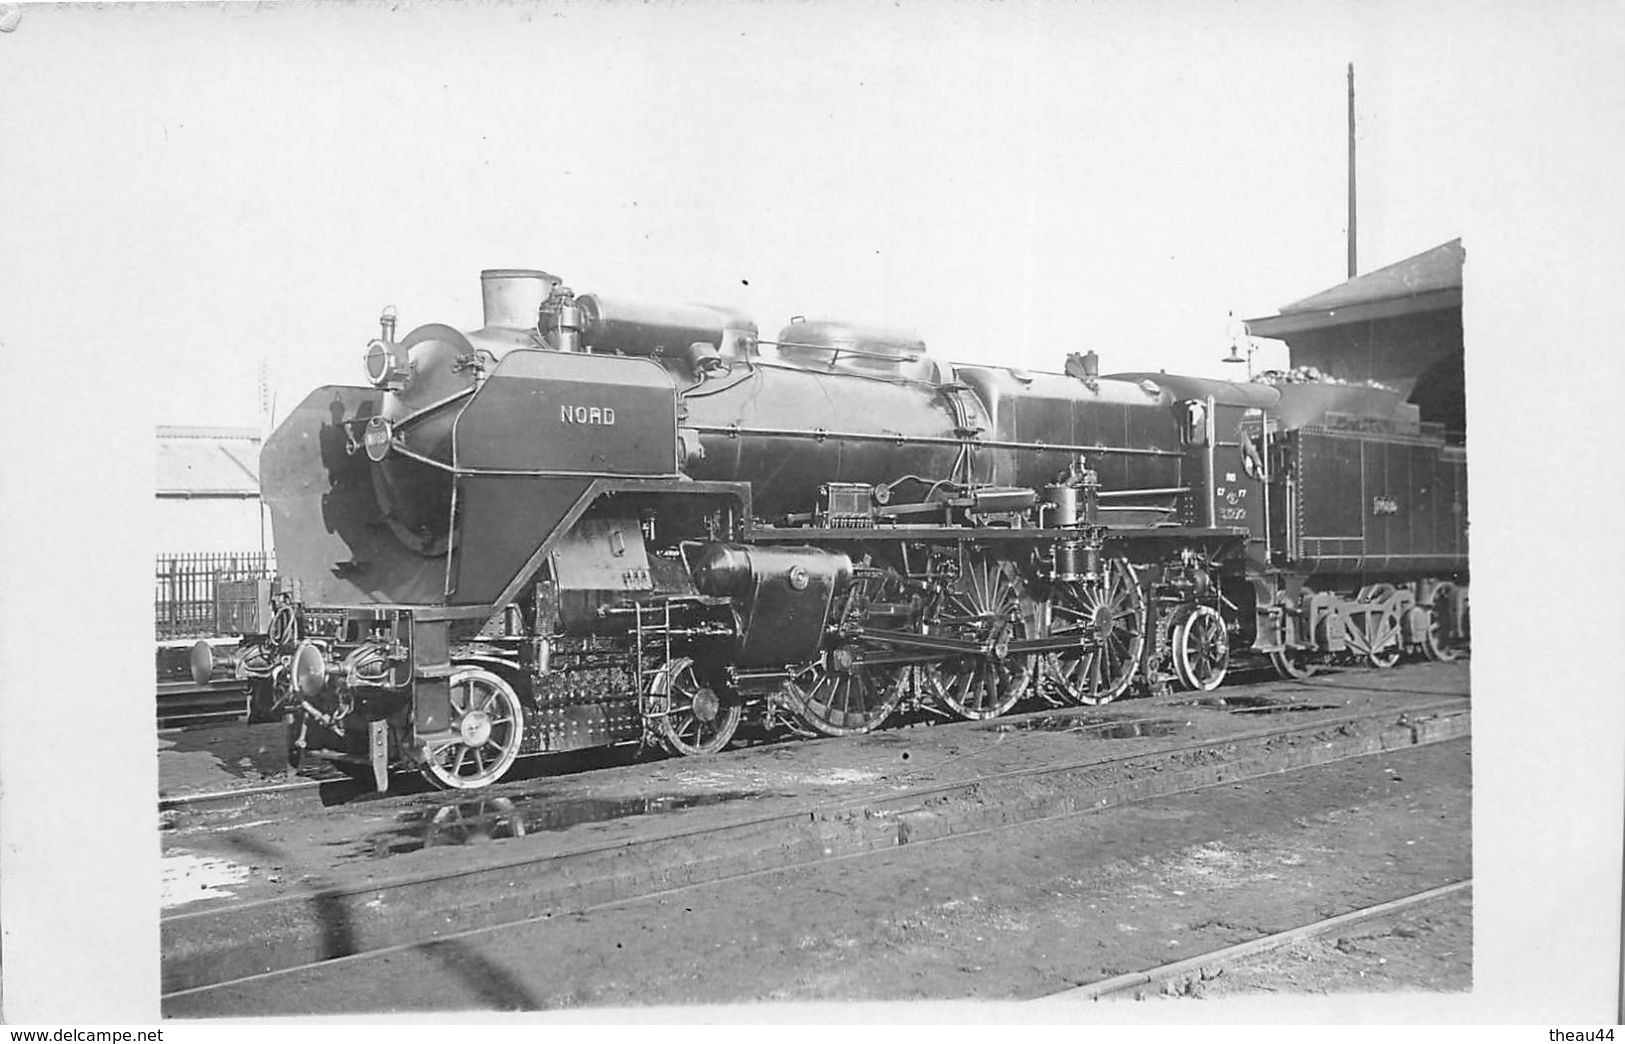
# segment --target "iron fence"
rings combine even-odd
[[[215,597],[216,584],[222,580],[269,579],[275,576],[275,556],[267,552],[193,552],[157,555],[155,581],[155,606],[156,636],[159,640],[215,636],[218,632]]]

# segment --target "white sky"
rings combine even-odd
[[[1461,182],[1477,159],[1461,147],[1457,98],[1437,86],[1460,72],[1404,11],[1288,4],[822,3],[424,7],[139,8],[34,12],[28,42],[0,73],[8,95],[26,89],[29,126],[49,130],[50,147],[26,150],[5,172],[9,198],[33,211],[69,271],[33,270],[38,294],[78,296],[93,278],[99,307],[116,314],[123,346],[177,377],[177,395],[157,410],[156,423],[256,423],[258,358],[267,357],[280,413],[320,382],[360,383],[359,356],[385,303],[399,306],[403,331],[424,321],[478,327],[481,267],[545,267],[578,291],[661,301],[707,301],[742,307],[770,336],[794,313],[913,325],[942,358],[1058,369],[1067,352],[1094,347],[1106,368],[1223,373],[1227,312],[1258,316],[1345,278],[1345,61],[1356,62],[1361,112],[1361,267],[1378,267],[1462,234]]]
[[[1616,1019],[1625,704],[1618,681],[1619,498],[1621,274],[1625,8],[1619,0],[1510,3],[1028,2],[558,3],[540,6],[28,7],[14,33],[0,33],[0,754],[0,905],[7,1018],[110,1020],[156,1017],[158,958],[150,673],[153,424],[256,424],[258,359],[265,356],[282,413],[318,383],[354,383],[381,305],[396,304],[403,322],[478,326],[480,268],[545,267],[584,293],[742,307],[770,336],[791,313],[914,325],[939,357],[1056,369],[1070,350],[1097,349],[1105,370],[1156,368],[1224,376],[1226,314],[1257,316],[1343,280],[1345,62],[1355,62],[1360,92],[1360,258],[1367,269],[1464,237],[1474,579],[1475,994],[1406,1007],[1390,997],[1299,1017],[1594,1024]]]

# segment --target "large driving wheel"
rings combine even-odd
[[[1229,658],[1229,644],[1224,622],[1216,609],[1206,605],[1185,605],[1176,610],[1171,629],[1171,654],[1176,677],[1183,688],[1194,691],[1207,692],[1217,688],[1227,674]]]
[[[1095,705],[1111,701],[1128,689],[1138,668],[1144,644],[1144,620],[1143,601],[1136,572],[1125,559],[1112,559],[1105,564],[1104,575],[1098,586],[1069,581],[1057,584],[1052,597],[1050,634],[1054,637],[1076,637],[1085,642],[1075,651],[1051,653],[1045,659],[1047,685],[1065,702]]]
[[[987,648],[985,653],[954,656],[931,664],[923,671],[927,690],[961,718],[986,720],[1004,713],[1026,694],[1034,674],[1036,656],[1008,654],[1009,643],[1029,638],[1028,611],[1023,601],[1023,585],[1012,563],[990,557],[980,557],[970,560],[948,594],[929,630],[934,635],[975,642]]]
[[[475,789],[496,782],[510,769],[519,752],[524,730],[523,709],[517,696],[507,683],[490,671],[468,667],[457,669],[450,679],[451,730],[457,736],[429,743],[423,774],[438,786],[457,789]]]
[[[849,645],[837,648],[786,681],[784,691],[787,701],[801,722],[821,734],[835,736],[865,733],[879,727],[892,713],[902,699],[908,675],[907,668],[870,665],[864,662],[861,648]]]
[[[693,662],[685,658],[669,663],[667,676],[663,681],[667,706],[666,712],[652,717],[654,729],[662,745],[675,754],[687,756],[717,753],[726,747],[733,737],[740,721],[742,708],[740,701],[703,682],[697,674]]]

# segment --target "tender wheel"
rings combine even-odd
[[[509,770],[518,754],[524,731],[524,715],[519,699],[510,686],[494,673],[478,668],[460,668],[450,678],[451,729],[458,737],[430,745],[423,773],[435,785],[457,789],[475,789],[496,782]]]
[[[1288,648],[1269,654],[1270,661],[1278,676],[1283,679],[1302,680],[1316,673],[1318,666],[1310,650]],[[1310,603],[1315,593],[1307,586],[1300,588],[1297,605],[1304,606]],[[1294,608],[1292,602],[1283,595],[1280,602],[1286,612],[1292,612]],[[1311,625],[1300,620],[1300,624],[1307,630],[1311,629]]]
[[[1074,582],[1058,583],[1052,597],[1050,636],[1092,635],[1093,642],[1075,652],[1053,653],[1045,656],[1045,683],[1066,702],[1096,705],[1111,701],[1128,689],[1138,668],[1144,644],[1144,621],[1143,602],[1135,570],[1125,559],[1111,559],[1105,566],[1103,583],[1097,588]]]
[[[655,731],[662,745],[674,754],[689,756],[717,753],[726,747],[733,737],[741,719],[742,706],[739,700],[701,682],[691,660],[682,659],[671,665],[665,693],[669,700],[667,712],[652,719]]]
[[[1317,665],[1311,658],[1309,651],[1298,649],[1288,649],[1269,653],[1270,661],[1278,676],[1284,679],[1303,680],[1316,673]]]
[[[810,666],[785,683],[785,696],[799,719],[816,732],[831,736],[865,733],[879,727],[897,707],[903,695],[908,673],[905,668],[869,666],[863,662],[861,650],[852,646],[844,646],[827,653],[824,659]]]
[[[1373,648],[1368,655],[1368,660],[1372,666],[1379,668],[1391,668],[1399,662],[1402,650],[1397,642],[1378,648]]]
[[[1349,655],[1363,657],[1371,665],[1380,668],[1392,668],[1399,660],[1403,651],[1403,630],[1395,589],[1390,584],[1373,584],[1361,589],[1346,612],[1344,625]]]
[[[953,657],[930,664],[923,672],[926,690],[959,716],[969,719],[987,719],[1003,714],[1026,693],[1033,678],[1037,660],[1033,655],[1008,655],[1008,644],[1029,638],[1029,630],[1019,577],[1012,564],[991,557],[970,560],[938,613],[930,631],[936,635],[973,641],[990,648],[987,653]]]
[[[1435,590],[1433,602],[1428,608],[1430,618],[1422,642],[1422,651],[1430,661],[1449,662],[1458,659],[1462,651],[1460,646],[1446,639],[1443,621],[1444,609],[1455,594],[1454,584],[1442,584]]]
[[[1229,658],[1228,638],[1223,620],[1216,610],[1206,605],[1185,605],[1176,611],[1171,632],[1173,664],[1176,676],[1184,689],[1204,692],[1211,691],[1220,685],[1227,673]]]

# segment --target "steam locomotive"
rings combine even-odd
[[[1449,660],[1468,642],[1465,454],[1390,389],[1328,382],[1237,383],[1159,373],[1099,374],[1094,352],[1068,357],[1063,374],[938,362],[912,331],[797,318],[768,341],[748,319],[724,307],[644,305],[571,290],[541,270],[483,272],[484,327],[471,332],[428,323],[397,339],[392,308],[363,356],[367,385],[318,388],[268,438],[261,455],[262,494],[272,519],[280,579],[221,588],[246,640],[227,663],[195,649],[195,676],[230,670],[254,685],[256,705],[288,722],[290,758],[321,753],[385,790],[392,771],[417,770],[444,787],[477,788],[500,779],[520,756],[639,741],[689,756],[722,750],[744,719],[809,735],[865,733],[905,708],[973,719],[1000,716],[1026,697],[1058,704],[1103,704],[1131,690],[1212,690],[1239,657],[1267,658],[1282,676],[1302,677],[1334,658],[1388,666],[1407,653]]]

